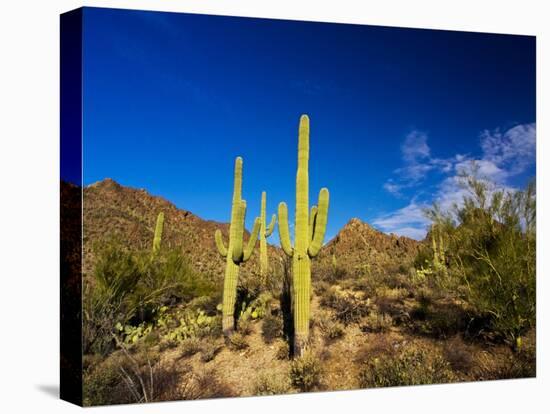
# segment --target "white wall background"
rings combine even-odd
[[[413,0],[374,2],[341,0],[335,1],[279,0],[275,1],[233,0],[160,1],[134,0],[87,1],[53,0],[23,1],[12,0],[0,3],[0,411],[4,413],[59,413],[74,412],[80,409],[58,399],[58,274],[59,74],[59,14],[82,5],[340,22],[537,35],[538,163],[538,379],[311,394],[305,395],[170,403],[99,408],[93,412],[201,413],[226,411],[245,413],[318,412],[322,413],[359,412],[453,413],[484,412],[508,413],[545,412],[550,404],[548,329],[549,297],[547,274],[549,263],[548,247],[550,203],[548,195],[549,167],[548,121],[549,117],[549,15],[542,0],[459,1]]]

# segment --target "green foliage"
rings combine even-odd
[[[288,342],[284,341],[282,342],[281,342],[277,348],[276,353],[275,355],[278,360],[286,360],[289,358],[290,354],[290,348]]]
[[[194,337],[188,337],[182,340],[179,347],[181,351],[181,357],[188,357],[193,355],[201,351],[202,347],[201,342],[197,337],[193,336]]]
[[[221,348],[220,347],[215,341],[211,340],[207,340],[205,341],[203,340],[201,347],[201,356],[200,358],[203,363],[205,363],[213,360]]]
[[[448,362],[437,352],[431,352],[423,348],[409,347],[395,355],[393,354],[383,354],[365,363],[359,374],[359,385],[363,388],[431,384],[448,383],[455,379]]]
[[[536,290],[536,262],[535,258],[536,246],[536,207],[534,182],[522,191],[511,191],[499,189],[487,181],[464,175],[461,180],[468,191],[461,206],[455,206],[452,211],[443,212],[436,206],[427,213],[441,230],[443,242],[446,247],[445,272],[438,271],[435,265],[427,276],[435,280],[440,287],[456,291],[465,291],[464,297],[476,311],[479,319],[488,321],[488,325],[481,328],[486,334],[488,329],[490,336],[504,339],[513,345],[526,331],[535,326]]]
[[[363,319],[362,323],[360,327],[363,332],[372,333],[377,333],[386,332],[392,327],[393,323],[393,318],[389,315],[385,313],[379,313],[375,311],[371,311],[367,317]]]
[[[325,339],[330,341],[338,339],[344,336],[344,326],[339,322],[334,320],[330,312],[323,311],[318,313],[315,319],[315,324],[319,329],[325,338]]]
[[[279,375],[274,375],[270,373],[261,373],[256,380],[254,387],[254,395],[276,395],[285,394],[289,393],[291,386],[288,377]]]
[[[170,341],[180,343],[186,339],[191,338],[203,338],[209,336],[215,337],[220,334],[221,327],[219,316],[209,316],[204,311],[200,310],[195,311],[191,310],[184,310],[177,313],[167,321],[163,321],[160,325],[169,327],[165,336],[164,337]]]
[[[234,332],[229,338],[228,336],[228,344],[231,349],[236,351],[243,350],[249,347],[249,345],[245,337],[245,336],[238,332]]]
[[[335,311],[335,315],[338,320],[343,323],[346,324],[357,322],[364,316],[368,314],[371,307],[369,300],[365,300],[360,294],[353,292],[343,290],[336,286],[329,289],[321,299],[321,305],[331,308]]]
[[[320,384],[322,370],[320,362],[310,351],[306,351],[302,356],[293,360],[290,367],[290,378],[292,385],[305,392],[315,390]]]
[[[214,285],[193,271],[185,258],[177,251],[160,251],[152,257],[148,251],[132,252],[124,248],[120,242],[112,240],[96,248],[97,261],[92,279],[84,279],[83,320],[84,352],[106,354],[114,349],[113,334],[120,334],[132,343],[144,336],[159,316],[160,309],[165,305],[189,300],[194,297],[214,294]]]

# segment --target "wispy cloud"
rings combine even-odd
[[[420,204],[413,200],[407,205],[407,206],[385,215],[379,217],[373,221],[373,224],[388,233],[393,233],[410,237],[417,239],[423,238],[425,231],[424,229],[429,225],[429,220],[425,217],[424,210],[429,205],[425,204]]]
[[[372,223],[385,232],[421,239],[425,236],[428,227],[430,223],[423,213],[425,209],[436,202],[445,210],[461,204],[467,191],[462,184],[461,174],[466,173],[475,174],[478,178],[488,180],[502,188],[513,191],[513,187],[509,184],[510,179],[524,172],[535,163],[536,139],[536,125],[532,123],[518,125],[503,132],[498,129],[491,131],[485,130],[480,135],[481,156],[475,157],[459,154],[449,158],[432,157],[427,135],[418,131],[413,131],[405,137],[401,150],[404,167],[395,171],[397,177],[388,179],[382,188],[396,196],[403,197],[402,189],[419,187],[430,171],[437,171],[444,176],[436,185],[436,189],[429,198],[421,202],[418,201],[418,193],[414,195],[407,205],[394,211],[380,215]]]

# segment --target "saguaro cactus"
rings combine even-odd
[[[156,225],[155,230],[153,242],[152,251],[153,255],[157,255],[160,250],[160,248],[162,237],[164,221],[164,213],[160,212],[157,217]]]
[[[298,167],[296,181],[295,239],[293,248],[290,243],[288,220],[288,212],[286,203],[281,202],[278,209],[279,221],[279,230],[281,245],[285,253],[292,258],[292,287],[294,334],[294,353],[301,356],[306,348],[309,333],[311,278],[310,260],[317,255],[322,247],[327,223],[329,200],[329,191],[325,188],[321,189],[318,199],[318,205],[312,207],[308,213],[309,199],[309,179],[308,174],[309,152],[309,119],[307,115],[302,115],[300,119],[298,150]]]
[[[266,240],[273,232],[275,225],[276,219],[276,215],[273,213],[270,224],[266,227],[266,192],[264,191],[261,198],[261,211],[260,218],[261,222],[260,233],[260,274],[262,277],[264,283],[265,283],[267,275],[269,268],[267,252],[267,244]]]
[[[226,248],[220,229],[216,230],[215,235],[215,241],[218,249],[221,255],[226,258],[226,264],[223,295],[222,311],[223,315],[222,324],[223,331],[226,336],[230,336],[234,332],[235,321],[234,317],[236,294],[239,272],[239,265],[250,259],[256,244],[260,227],[260,218],[256,217],[252,233],[245,248],[243,250],[243,240],[244,226],[246,211],[246,201],[241,198],[242,192],[242,166],[243,162],[241,157],[237,157],[235,161],[234,184],[229,235],[229,242]]]

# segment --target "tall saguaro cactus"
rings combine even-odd
[[[160,212],[157,217],[152,250],[153,255],[157,255],[160,250],[160,248],[162,237],[164,221],[164,213]]]
[[[226,264],[223,295],[222,311],[223,315],[222,324],[223,331],[226,336],[230,336],[234,330],[235,322],[234,315],[236,295],[240,264],[248,261],[252,254],[256,244],[260,227],[260,217],[255,219],[253,230],[245,247],[243,249],[243,240],[244,226],[246,211],[246,201],[241,198],[242,192],[242,166],[243,162],[241,157],[237,157],[235,161],[234,184],[229,235],[229,242],[226,248],[220,229],[216,230],[215,235],[215,241],[218,249],[221,255],[226,258]]]
[[[266,192],[264,191],[261,198],[261,213],[260,218],[261,222],[260,233],[260,273],[264,283],[266,280],[267,274],[269,270],[267,251],[267,244],[266,240],[273,232],[275,226],[276,216],[274,213],[272,216],[271,221],[267,227],[266,224]]]
[[[309,119],[307,115],[301,115],[299,129],[298,156],[298,167],[296,181],[295,239],[292,248],[289,233],[287,203],[281,202],[278,209],[279,221],[279,230],[281,245],[285,253],[292,258],[292,289],[294,332],[294,354],[302,355],[307,344],[309,332],[311,282],[311,275],[310,260],[318,254],[323,244],[327,223],[329,200],[329,190],[323,187],[319,194],[317,206],[313,206],[309,212],[309,178],[308,174],[309,154]]]

